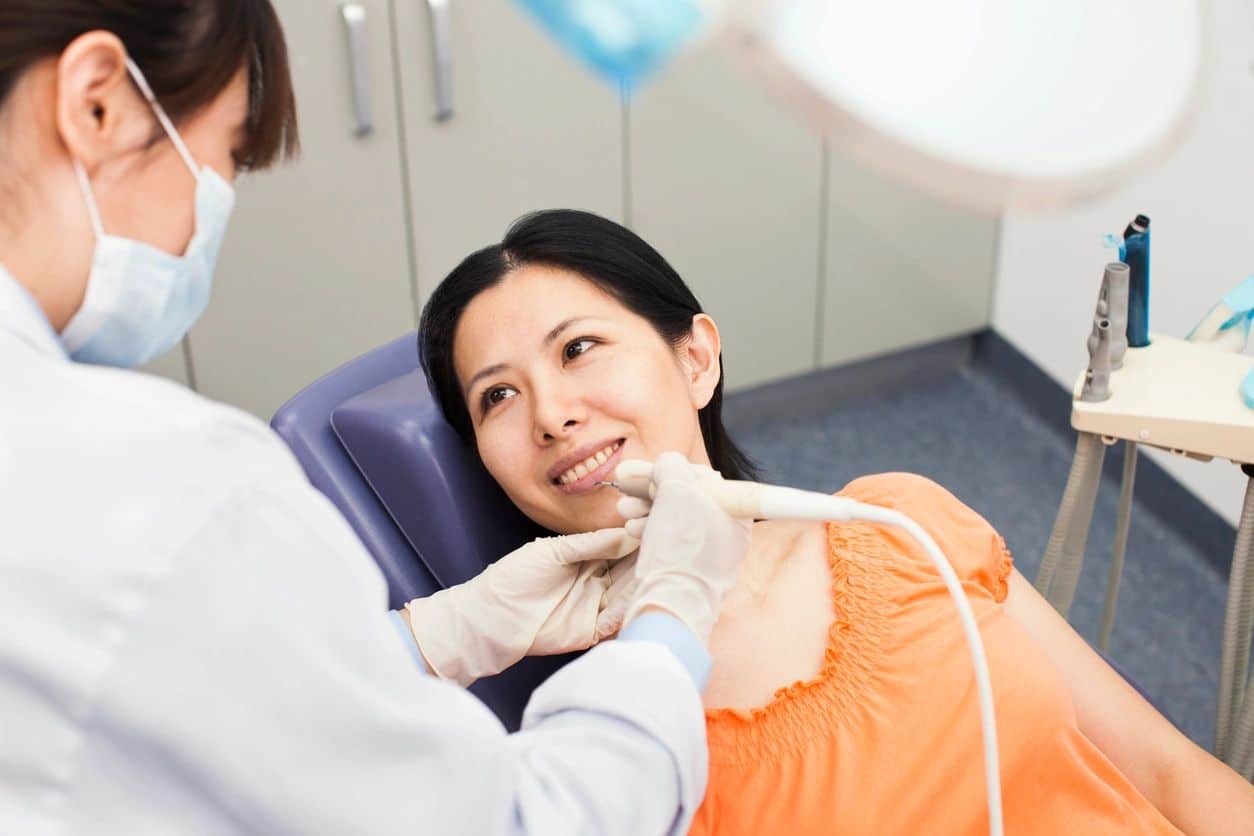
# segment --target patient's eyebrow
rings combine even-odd
[[[547,347],[560,337],[566,330],[578,323],[596,317],[582,316],[567,318],[556,325],[542,340],[542,346]],[[497,374],[508,369],[508,364],[498,363],[484,368],[471,377],[464,389],[464,398],[469,399],[469,396],[475,385],[480,379]]]
[[[465,390],[462,395],[466,400],[470,400],[470,392],[474,391],[474,386],[479,380],[506,370],[510,367],[504,363],[497,363],[497,365],[481,368],[470,381],[466,385]]]

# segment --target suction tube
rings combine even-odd
[[[895,510],[861,503],[846,498],[782,487],[746,482],[712,479],[701,483],[702,488],[733,517],[748,519],[783,519],[843,522],[862,521],[891,525],[906,531],[918,542],[936,566],[957,608],[973,663],[981,720],[990,835],[1003,836],[999,756],[992,689],[986,656],[976,620],[957,575],[947,558],[928,533],[909,517]],[[618,466],[612,486],[627,494],[645,499],[652,498],[652,463],[628,460]]]
[[[1083,559],[1106,447],[1098,436],[1088,433],[1078,433],[1076,451],[1058,512],[1035,583],[1036,589],[1066,618],[1075,592]]]
[[[1254,580],[1251,576],[1250,558],[1254,550],[1254,466],[1245,465],[1241,468],[1249,478],[1230,571],[1221,663],[1215,753],[1232,765],[1234,753],[1244,759],[1247,753],[1234,751],[1233,737],[1243,713],[1242,701],[1246,696],[1248,663],[1251,640],[1251,630],[1254,626]],[[1254,727],[1254,710],[1251,711],[1246,727]]]

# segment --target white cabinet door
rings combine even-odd
[[[824,329],[821,337],[823,363],[835,365],[982,329],[989,325],[999,219],[962,210],[906,187],[833,151],[830,156]]]
[[[757,84],[743,78],[725,56],[706,51],[682,59],[637,93],[630,111],[631,224],[669,260],[721,327],[728,386],[745,386],[806,372],[815,368],[815,334],[819,273],[822,139],[784,105],[767,97]]]
[[[365,51],[376,123],[372,135],[354,136],[355,120],[348,43],[337,0],[277,0],[276,4],[287,33],[298,100],[303,151],[299,162],[241,180],[235,216],[223,251],[210,307],[191,335],[193,365],[198,389],[211,397],[240,406],[265,419],[299,389],[344,362],[415,326],[415,301],[406,241],[404,197],[388,0],[366,0],[360,3],[366,14]]]
[[[395,14],[418,287],[424,301],[439,281],[471,251],[500,240],[509,223],[529,210],[579,207],[619,221],[623,218],[622,111],[618,93],[562,52],[512,0],[450,0],[451,33],[448,43],[452,59],[453,116],[438,122],[432,16],[426,0],[392,0]]]

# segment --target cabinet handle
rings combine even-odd
[[[367,15],[364,4],[356,2],[344,2],[339,5],[339,10],[344,23],[349,53],[351,80],[353,92],[355,121],[354,134],[359,137],[364,137],[372,133],[374,129],[373,104],[371,90],[366,27]]]
[[[450,0],[427,0],[431,18],[434,60],[437,110],[434,119],[438,121],[447,121],[453,117],[452,56],[452,39],[450,5]]]

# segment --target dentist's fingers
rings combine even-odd
[[[624,496],[617,501],[616,510],[625,520],[629,520],[645,516],[648,514],[652,506],[651,502],[631,496]]]
[[[610,569],[612,575],[619,569],[618,577],[612,579],[605,596],[606,604],[598,616],[596,626],[597,642],[615,634],[621,629],[626,612],[634,597],[638,582],[634,572],[635,558],[631,557],[623,560]],[[626,565],[626,571],[621,570]]]
[[[608,528],[589,532],[538,539],[527,547],[546,548],[558,564],[570,564],[598,560],[616,560],[634,551],[639,545],[638,539],[621,528]]]
[[[607,594],[612,596],[618,594],[624,584],[634,577],[636,563],[638,558],[638,551],[616,561],[612,562],[607,573],[609,580],[609,585],[607,589]]]
[[[624,523],[624,528],[628,535],[636,539],[637,541],[642,540],[648,518],[647,516],[628,520]]]

